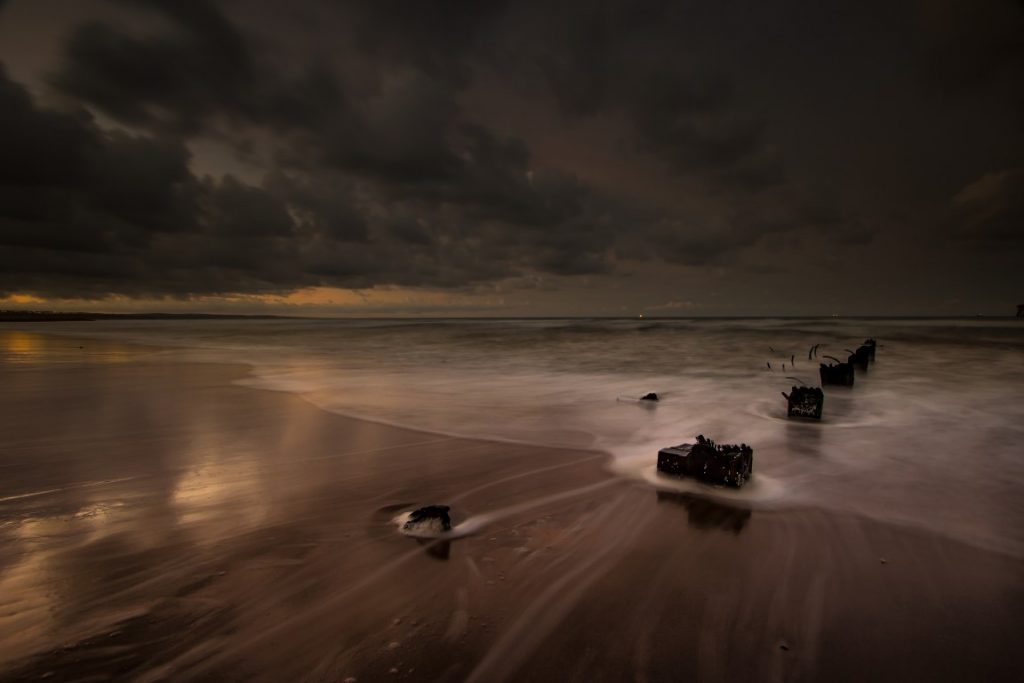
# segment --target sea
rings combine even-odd
[[[935,533],[1016,557],[1024,557],[1024,321],[1010,318],[918,319],[868,318],[508,319],[285,319],[117,320],[20,325],[21,330],[146,344],[161,349],[157,355],[186,361],[248,364],[252,373],[240,382],[251,389],[295,393],[324,410],[347,416],[441,434],[604,452],[608,470],[641,486],[679,489],[764,509],[815,508],[850,513]],[[669,479],[655,472],[658,448],[690,442],[699,434],[721,443],[746,443],[754,450],[754,477],[738,492]],[[824,414],[820,421],[787,419],[784,393],[799,385],[819,385],[818,367],[828,356],[843,359],[869,337],[877,341],[876,359],[865,372],[858,369],[853,387],[825,386]],[[658,394],[658,402],[639,400],[650,391]]]

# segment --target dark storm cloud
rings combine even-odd
[[[159,253],[134,253],[156,269],[141,289],[148,294],[154,281],[174,292],[249,291],[323,284],[364,287],[380,283],[455,286],[510,276],[535,268],[555,273],[607,272],[614,233],[589,200],[594,193],[569,174],[534,167],[524,141],[496,134],[460,116],[454,83],[464,76],[451,66],[458,52],[447,44],[432,57],[422,21],[400,25],[412,38],[365,48],[399,62],[426,62],[426,68],[399,71],[354,102],[340,77],[325,65],[310,65],[287,79],[270,68],[253,88],[248,48],[212,5],[198,5],[196,18],[172,3],[131,3],[147,7],[168,20],[171,32],[156,38],[123,34],[113,27],[96,24],[80,27],[69,42],[66,67],[53,81],[69,95],[73,95],[130,124],[151,124],[156,131],[189,133],[214,126],[220,116],[254,127],[267,127],[278,136],[278,167],[263,188],[245,187],[229,176],[218,183],[187,177],[193,196],[192,215],[181,215],[171,197],[149,197],[151,172],[129,178],[140,186],[125,185],[126,194],[161,213],[151,230],[172,233],[167,224],[189,225],[185,236],[162,235],[148,245]],[[356,6],[356,25],[381,20],[378,11]],[[185,283],[186,253],[192,260],[192,279]],[[138,78],[152,69],[157,76],[152,83]],[[155,157],[144,162],[157,168],[168,167]],[[200,64],[215,64],[208,80]],[[353,200],[357,186],[364,197]]]
[[[194,130],[203,117],[223,114],[236,115],[249,109],[251,92],[257,85],[255,66],[244,40],[218,8],[210,2],[200,1],[183,3],[172,0],[120,0],[128,8],[156,11],[166,20],[166,28],[159,33],[140,36],[130,35],[104,23],[94,22],[78,27],[70,37],[64,69],[55,78],[56,85],[69,94],[78,97],[127,122],[135,124],[160,124]]]
[[[9,151],[0,180],[0,240],[7,256],[0,277],[0,289],[68,296],[79,294],[153,294],[227,291],[220,271],[241,275],[249,288],[291,283],[268,266],[282,249],[249,249],[263,259],[244,258],[247,240],[286,237],[292,222],[282,203],[260,188],[245,186],[229,176],[219,181],[196,179],[188,168],[189,153],[181,141],[101,131],[86,113],[58,113],[37,108],[23,88],[0,73],[0,142]]]
[[[557,232],[571,221],[585,223],[584,190],[569,177],[550,172],[528,177],[528,153],[520,141],[498,139],[478,128],[462,131],[463,158],[446,149],[438,153],[451,160],[451,168],[424,178],[381,164],[374,170],[393,174],[390,180],[406,190],[381,193],[401,203],[357,208],[351,180],[328,172],[294,178],[280,172],[269,176],[263,187],[248,185],[229,175],[216,179],[195,177],[188,167],[189,153],[180,140],[103,132],[86,113],[62,114],[38,108],[21,87],[4,76],[0,81],[3,141],[22,171],[5,176],[0,192],[4,209],[0,224],[0,240],[12,259],[0,276],[0,289],[56,296],[101,296],[114,293],[140,296],[282,291],[310,285],[371,286],[378,283],[453,286],[515,275],[538,261],[550,272],[573,273],[607,270],[604,254],[612,233],[583,232],[591,244],[578,244],[573,232]],[[459,210],[455,218],[445,215],[453,206]]]
[[[487,2],[458,0],[440,6],[434,3],[402,0],[354,0],[331,7],[340,23],[351,25],[351,38],[361,51],[378,63],[395,64],[412,68],[437,79],[466,84],[471,77],[472,66],[466,58],[484,46],[510,3],[506,0]]]
[[[837,9],[673,2],[548,3],[304,2],[113,0],[113,14],[73,26],[47,82],[57,97],[32,101],[23,85],[0,76],[0,135],[6,159],[0,171],[0,240],[11,264],[0,271],[0,289],[49,295],[144,296],[282,292],[308,286],[370,287],[376,285],[462,287],[539,274],[568,276],[616,274],[627,261],[656,261],[696,268],[774,259],[780,246],[818,239],[837,249],[869,245],[891,214],[921,210],[977,242],[1013,241],[1020,214],[1020,175],[1020,164],[1006,144],[997,159],[977,145],[961,168],[962,145],[923,131],[936,116],[899,99],[922,79],[953,99],[981,97],[995,110],[1020,97],[1006,87],[1022,70],[1018,4],[945,2],[927,6],[843,3]],[[251,171],[226,173],[227,161],[199,154],[212,141]],[[603,149],[606,168],[589,168],[588,146]],[[947,58],[954,46],[963,61]]]
[[[266,183],[267,188],[284,201],[297,222],[296,230],[309,234],[318,233],[339,241],[366,242],[369,236],[367,222],[352,198],[350,185],[340,176],[324,173],[310,179],[298,180],[279,172],[268,176]]]
[[[973,0],[933,0],[921,4],[922,22],[927,49],[925,67],[936,84],[949,91],[976,91],[979,86],[1006,78],[1017,78],[1024,69],[1024,4],[1018,0],[1001,0],[986,2],[977,2]],[[1015,85],[1011,82],[1004,84],[1011,88]]]
[[[456,173],[461,164],[449,141],[449,127],[457,115],[454,94],[448,85],[420,74],[402,76],[382,91],[367,99],[359,110],[354,108],[339,112],[337,118],[323,126],[308,129],[311,152],[323,146],[323,163],[337,168],[376,175],[384,179],[399,182],[413,182],[447,178]]]
[[[135,241],[152,230],[171,229],[190,218],[195,187],[187,167],[188,153],[179,142],[132,137],[122,133],[102,133],[85,112],[61,113],[37,109],[24,89],[0,72],[0,139],[6,152],[0,179],[0,194],[4,199],[0,221],[3,241],[10,245],[102,251],[125,241]]]
[[[784,175],[781,162],[771,151],[764,140],[764,119],[743,109],[734,80],[692,46],[706,21],[701,10],[685,3],[667,3],[656,0],[635,3],[567,4],[553,8],[518,10],[520,32],[507,37],[506,51],[518,61],[523,78],[534,72],[566,114],[584,119],[609,111],[622,113],[630,125],[638,148],[665,161],[673,173],[711,175],[718,181],[754,188],[780,183]]]
[[[960,238],[1002,249],[1009,246],[1024,247],[1024,170],[1015,169],[986,174],[963,189],[953,198],[955,233]]]
[[[137,137],[115,132],[99,136],[89,161],[84,196],[96,211],[125,224],[138,227],[143,232],[175,231],[187,228],[196,215],[197,187],[188,167],[189,153],[180,141]]]

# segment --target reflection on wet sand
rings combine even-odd
[[[440,560],[445,561],[449,560],[452,542],[447,540],[427,539],[415,539],[418,545],[423,546],[426,553],[429,557]]]
[[[258,526],[265,520],[265,504],[275,498],[274,490],[286,479],[272,477],[253,455],[266,447],[260,427],[219,401],[188,400],[188,395],[211,391],[209,372],[197,369],[191,379],[172,367],[137,367],[127,376],[112,376],[87,364],[56,377],[46,372],[19,372],[5,376],[6,386],[21,400],[4,406],[9,421],[3,440],[4,475],[0,506],[4,542],[0,554],[0,596],[4,609],[0,621],[0,666],[51,642],[76,642],[92,633],[115,629],[122,620],[143,612],[206,572],[200,547],[214,545]],[[30,347],[47,353],[45,345]]]
[[[329,663],[339,643],[358,646],[368,629],[380,633],[417,598],[434,564],[452,557],[450,541],[429,542],[417,549],[390,524],[370,523],[366,510],[379,509],[381,499],[406,500],[435,491],[438,499],[461,499],[464,510],[486,512],[522,503],[531,449],[425,435],[326,415],[297,398],[230,386],[245,370],[212,366],[137,365],[121,373],[86,364],[57,373],[20,371],[4,378],[18,401],[5,406],[12,425],[1,437],[6,476],[0,494],[0,602],[0,674],[11,666],[14,679],[54,671],[58,679],[167,666],[189,671],[214,647],[225,667],[257,655],[251,646],[271,625],[289,623],[297,631],[314,628],[295,644],[296,676]],[[533,462],[543,477],[530,483],[530,496],[558,495],[570,481],[546,476],[556,461]],[[587,471],[580,483],[608,478],[597,465],[600,456],[548,453]],[[501,556],[496,547],[475,561],[474,580],[491,587],[504,580],[488,558]],[[523,536],[523,558],[535,551],[530,536]],[[426,613],[446,614],[443,604]],[[337,608],[309,611],[327,603]],[[61,429],[50,428],[59,415]]]
[[[97,363],[114,363],[138,360],[141,355],[154,355],[158,353],[155,349],[131,349],[119,344],[96,340],[82,340],[15,330],[0,329],[0,362],[10,366]]]
[[[688,523],[692,526],[699,529],[717,529],[739,534],[746,526],[752,514],[751,510],[747,508],[729,505],[691,494],[659,490],[655,494],[659,503],[670,503],[684,507],[687,512]]]

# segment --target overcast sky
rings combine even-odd
[[[1024,5],[1020,0],[620,2],[485,2],[257,0],[0,0],[0,307],[482,315],[1011,314],[1024,294]]]

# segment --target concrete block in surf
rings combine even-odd
[[[827,364],[821,362],[819,370],[822,385],[831,384],[831,385],[854,386],[854,365],[848,362],[843,362],[836,358],[829,356],[824,356],[835,362]]]
[[[863,371],[868,371],[868,366],[873,354],[873,348],[863,345],[852,351],[848,357],[847,362],[857,367]]]
[[[864,341],[862,345],[858,349],[859,352],[861,348],[866,348],[870,361],[874,361],[876,353],[876,339],[870,338]]]
[[[793,386],[789,395],[782,391],[782,395],[787,399],[787,417],[794,417],[818,419],[822,416],[824,393],[820,387]]]
[[[659,451],[657,466],[658,471],[672,476],[691,477],[707,483],[740,487],[750,478],[752,471],[752,449],[745,444],[737,445],[727,444],[719,445],[701,435],[696,438],[696,443],[664,448]]]

